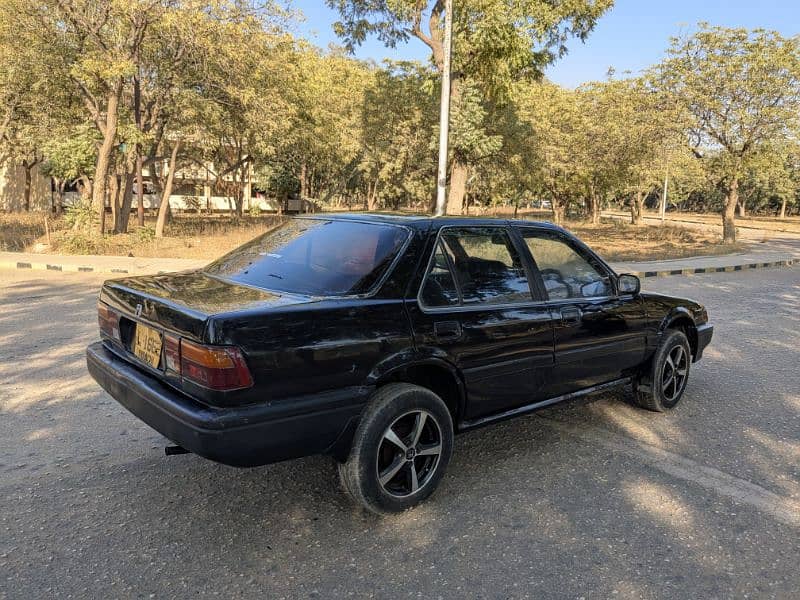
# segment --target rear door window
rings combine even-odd
[[[350,295],[367,293],[383,278],[408,238],[409,233],[406,228],[390,225],[340,220],[305,218],[298,218],[289,221],[227,254],[205,268],[206,273],[244,284],[271,290],[310,295],[333,296]]]
[[[421,298],[424,305],[431,307],[453,306],[459,304],[459,296],[444,247],[440,241],[436,248],[428,275],[422,290]]]
[[[521,259],[506,230],[498,227],[444,229],[442,233],[421,293],[421,299],[424,305],[431,307],[462,305],[497,305],[530,302],[532,297],[527,277]]]

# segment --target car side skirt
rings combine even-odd
[[[517,407],[509,410],[472,420],[462,421],[459,426],[459,431],[465,431],[474,429],[500,421],[512,418],[538,410],[557,403],[581,397],[608,389],[623,386],[632,382],[632,377],[624,377],[552,398]]]

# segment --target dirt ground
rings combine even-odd
[[[167,225],[165,238],[154,238],[155,217],[147,217],[145,228],[131,227],[130,233],[104,236],[72,231],[64,218],[56,219],[37,213],[25,214],[0,214],[0,250],[66,254],[95,254],[121,256],[213,259],[223,254],[275,226],[282,218],[274,215],[248,216],[236,218],[225,215],[202,216],[194,215],[178,215]],[[635,226],[614,222],[592,225],[580,222],[568,222],[565,226],[609,261],[632,261],[726,254],[740,249],[739,245],[724,245],[717,234],[670,225],[647,225]],[[527,213],[518,215],[522,218],[545,220],[549,214]]]

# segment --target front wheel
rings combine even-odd
[[[430,390],[415,385],[398,383],[384,386],[375,393],[364,413],[355,434],[349,457],[345,463],[339,465],[339,472],[344,488],[358,503],[374,513],[392,513],[402,511],[421,502],[431,495],[440,482],[451,456],[453,441],[453,428],[451,416],[444,402]]]
[[[677,330],[667,330],[654,356],[649,376],[650,390],[641,389],[637,391],[637,401],[640,406],[649,410],[661,412],[671,409],[679,402],[685,390],[689,375],[691,360],[691,349],[687,338],[683,331]]]

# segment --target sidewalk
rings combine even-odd
[[[200,268],[209,262],[205,260],[100,256],[53,255],[7,252],[0,252],[0,269],[22,269],[70,272],[85,272],[138,275],[177,271]],[[610,264],[617,273],[631,273],[643,278],[676,275],[690,275],[719,272],[728,272],[762,268],[789,266],[800,263],[800,252],[761,251],[719,256],[699,257],[640,262],[618,262]]]
[[[88,272],[118,274],[150,274],[200,268],[210,261],[204,260],[105,256],[87,255],[59,255],[7,252],[0,252],[0,269],[21,269],[44,270],[68,272]]]

